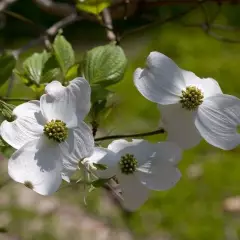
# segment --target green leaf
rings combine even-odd
[[[44,90],[45,87],[44,84],[40,84],[35,82],[28,78],[27,77],[24,73],[20,73],[19,71],[15,70],[14,72],[26,86],[32,89],[35,93],[39,93],[41,96],[41,94]]]
[[[95,15],[99,15],[103,10],[111,5],[111,0],[88,0],[82,1],[84,0],[78,0],[78,2],[76,6],[79,10],[94,14]]]
[[[75,55],[73,49],[71,45],[65,38],[65,37],[59,34],[58,34],[55,39],[53,45],[54,54],[62,71],[64,75],[65,76],[67,72],[75,63]]]
[[[106,170],[107,169],[107,165],[103,164],[92,163],[94,164],[92,165],[99,170]]]
[[[66,73],[65,78],[66,81],[69,81],[77,77],[78,76],[78,72],[79,64],[75,64],[71,66]]]
[[[123,50],[120,46],[116,46],[112,44],[107,44],[109,45],[101,46],[97,47],[87,52],[82,62],[82,73],[85,78],[92,84],[98,84],[104,87],[114,84],[118,83],[123,78],[127,64],[127,60]]]
[[[59,68],[56,68],[52,69],[45,73],[41,78],[41,83],[46,83],[50,82],[54,80],[59,80],[61,77],[61,70]]]
[[[37,84],[39,84],[41,80],[43,70],[46,63],[51,56],[51,54],[46,52],[45,50],[41,53],[35,53],[24,61],[23,66],[24,72],[22,75],[29,80],[36,83]]]
[[[4,118],[5,119],[9,121],[12,121],[14,118],[13,114],[13,110],[16,106],[5,102],[1,100],[0,101],[0,110],[1,114]]]
[[[104,186],[106,182],[107,184],[108,180],[109,179],[98,179],[94,181],[90,184],[94,187],[97,188]]]
[[[91,88],[91,99],[92,103],[93,103],[100,100],[105,100],[109,94],[113,93],[112,92],[104,88],[99,85],[92,85]]]
[[[54,55],[51,54],[51,56],[47,61],[45,64],[44,68],[43,69],[42,75],[43,75],[47,72],[52,69],[59,68],[59,65]]]
[[[0,86],[1,86],[8,80],[12,73],[14,68],[15,68],[16,64],[16,60],[14,56],[11,53],[5,52],[1,55],[0,56]]]
[[[35,83],[33,81],[28,79],[24,74],[25,73],[20,73],[19,71],[15,69],[14,72],[26,86],[31,86],[31,85]]]

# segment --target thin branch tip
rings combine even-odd
[[[108,136],[96,138],[95,139],[96,142],[99,141],[111,140],[125,138],[144,137],[156,135],[160,134],[164,134],[165,132],[165,130],[161,128],[161,129],[156,130],[154,131],[142,133],[134,134],[130,134],[114,135]]]

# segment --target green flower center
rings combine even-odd
[[[201,90],[194,86],[189,86],[185,89],[187,90],[182,90],[182,96],[180,98],[180,102],[182,105],[182,107],[186,109],[191,111],[196,109],[198,106],[202,104],[204,96]]]
[[[125,174],[131,174],[135,172],[137,167],[138,162],[135,158],[134,155],[130,154],[125,154],[127,155],[122,156],[120,162],[119,160],[119,165],[122,173]]]
[[[53,140],[59,143],[65,141],[67,139],[68,135],[68,129],[63,121],[59,120],[51,120],[51,121],[44,125],[44,133],[48,138]]]

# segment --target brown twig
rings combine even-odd
[[[156,135],[165,133],[165,130],[163,129],[159,129],[154,131],[149,132],[134,134],[127,134],[117,135],[107,136],[103,137],[95,138],[95,141],[100,141],[116,139],[126,138],[143,137]]]
[[[145,25],[139,27],[132,30],[127,31],[125,32],[121,35],[121,39],[126,37],[127,36],[132,34],[146,29],[150,27],[158,25],[162,25],[169,22],[182,17],[188,14],[199,7],[198,5],[193,5],[195,6],[191,7],[185,11],[184,11],[180,13],[169,17],[165,19],[156,20],[152,22]]]
[[[40,8],[44,11],[54,15],[61,16],[65,17],[75,13],[75,7],[69,4],[65,3],[53,2],[55,1],[49,0],[33,0],[34,3]]]
[[[111,14],[108,8],[105,8],[102,13],[103,23],[104,21],[104,26],[106,30],[107,37],[110,42],[113,42],[117,40],[116,36],[113,29],[112,19]]]
[[[194,4],[203,2],[200,0],[169,0],[163,1],[165,0],[161,0],[153,2],[149,1],[145,1],[143,5],[148,8],[149,7],[153,7],[167,5],[171,5],[188,4]],[[231,0],[207,0],[204,2],[210,2],[225,3],[234,2]],[[236,2],[240,2],[239,0],[234,1]]]
[[[70,25],[76,22],[77,21],[79,21],[83,18],[77,15],[77,13],[74,13],[70,15],[57,22],[47,29],[44,34],[37,38],[32,40],[22,47],[16,50],[12,51],[12,53],[16,58],[20,57],[18,56],[23,53],[32,47],[42,43],[48,43],[48,37],[52,37],[56,35],[60,29]],[[7,90],[6,97],[10,96],[13,86],[14,79],[13,75],[9,80],[8,88]]]

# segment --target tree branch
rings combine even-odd
[[[0,3],[0,12],[1,12],[7,8],[8,8],[8,6],[18,1],[19,0],[2,0]]]
[[[27,44],[19,49],[13,51],[14,56],[17,58],[18,56],[32,47],[39,44],[44,43],[49,36],[51,37],[55,36],[58,32],[59,29],[63,28],[72,24],[77,21],[79,21],[83,18],[79,16],[78,17],[77,13],[74,13],[64,18],[58,22],[57,22],[45,31],[45,33],[38,38],[31,41]]]
[[[169,22],[179,18],[183,17],[199,7],[199,5],[197,4],[184,11],[175,15],[169,17],[165,19],[160,19],[147,24],[139,27],[132,30],[127,31],[125,32],[121,35],[121,39],[126,37],[127,36],[140,31],[143,30],[144,30],[150,27],[158,25],[162,25]],[[204,2],[207,0],[203,0]]]
[[[47,29],[44,34],[39,37],[39,38],[32,40],[22,47],[16,50],[12,51],[12,53],[16,58],[16,60],[19,56],[19,55],[23,53],[32,47],[39,44],[44,43],[48,43],[48,37],[52,37],[56,35],[57,34],[59,29],[70,25],[77,21],[79,21],[83,18],[77,15],[77,13],[74,13],[70,15],[57,22]],[[12,76],[9,80],[9,83],[7,91],[6,97],[10,96],[13,86],[14,79]]]
[[[154,131],[148,132],[135,134],[117,135],[107,136],[103,137],[95,138],[95,141],[100,141],[116,139],[126,138],[141,137],[151,136],[165,133],[165,130],[163,129],[159,129]]]
[[[111,14],[108,8],[105,8],[102,13],[103,23],[104,21],[104,26],[106,26],[106,31],[107,37],[110,42],[112,42],[116,41],[116,36],[113,30],[113,27]]]
[[[74,6],[70,5],[71,4],[55,2],[51,0],[33,0],[34,3],[40,8],[44,11],[54,15],[61,16],[65,17],[75,13],[76,10],[75,10]]]

